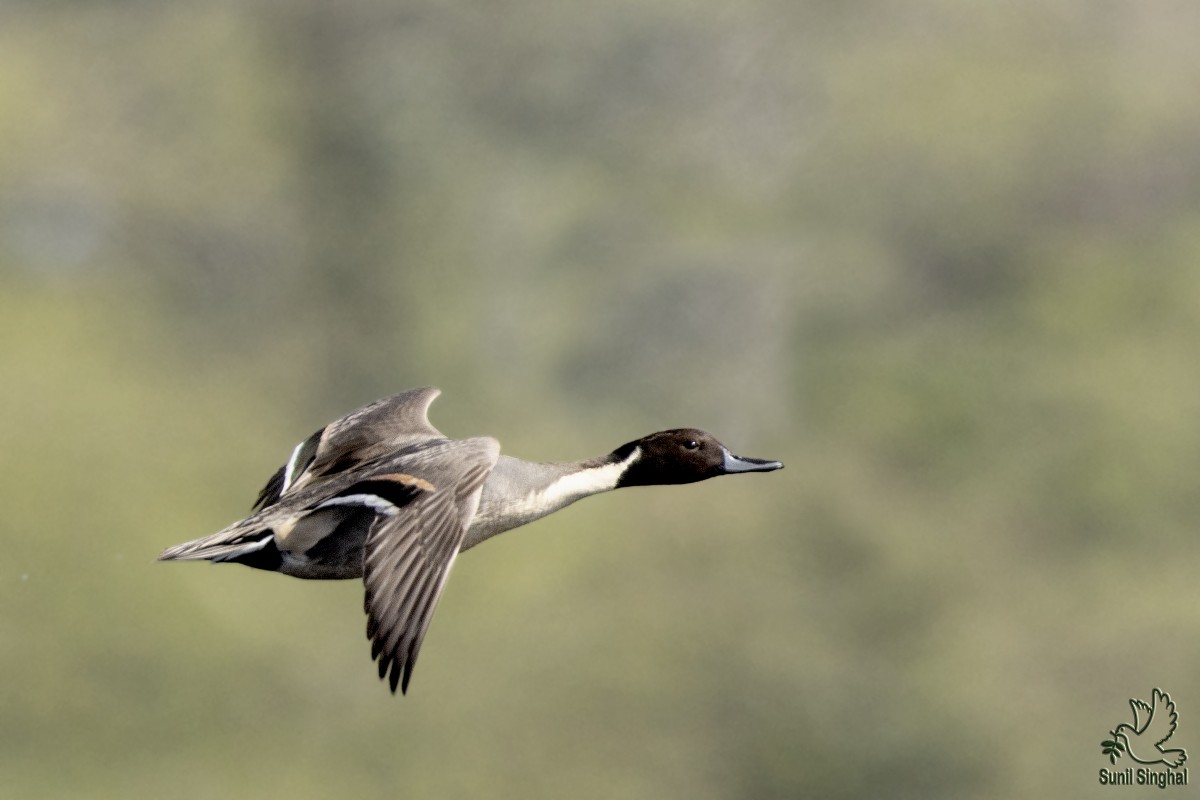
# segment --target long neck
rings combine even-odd
[[[613,454],[577,462],[530,462],[501,455],[483,487],[478,509],[462,546],[464,550],[490,537],[540,518],[585,497],[614,489],[623,473],[640,453],[635,450],[622,460]]]

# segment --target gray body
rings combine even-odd
[[[532,522],[589,495],[615,488],[610,482],[611,468],[607,472],[597,469],[606,465],[594,459],[578,462],[531,462],[500,454],[479,493],[477,508],[473,514],[463,514],[471,520],[458,550],[464,551],[496,535]],[[363,550],[369,530],[368,526],[347,526],[342,536],[325,538],[326,546],[317,559],[311,556],[295,531],[286,538],[288,549],[281,548],[283,563],[277,571],[295,577],[309,579],[355,579],[363,577]],[[430,449],[429,453],[441,459],[454,460],[457,451],[478,441],[495,442],[490,439],[446,440]],[[436,485],[439,472],[435,463],[421,473],[430,476]],[[596,482],[580,481],[580,475],[596,475]]]

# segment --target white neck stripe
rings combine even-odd
[[[555,509],[587,496],[614,489],[625,472],[641,455],[641,448],[634,449],[628,457],[621,461],[564,475],[536,494],[538,504]]]

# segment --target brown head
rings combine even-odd
[[[618,461],[626,461],[637,451],[639,452],[619,479],[617,487],[652,485],[685,484],[704,480],[726,474],[773,471],[783,467],[782,462],[737,456],[710,434],[699,429],[681,428],[654,433],[622,446],[613,452],[612,457]]]

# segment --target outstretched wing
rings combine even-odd
[[[1140,699],[1132,698],[1129,702],[1133,711],[1134,719],[1133,729],[1138,735],[1142,734],[1149,723],[1153,715],[1153,710],[1150,705]]]
[[[294,448],[287,462],[278,469],[259,493],[253,509],[264,509],[279,501],[283,495],[303,487],[318,479],[345,472],[382,456],[422,442],[446,438],[428,422],[428,407],[441,391],[431,386],[407,391],[379,400],[350,413],[318,430]]]
[[[1174,704],[1169,695],[1155,687],[1152,698],[1152,715],[1142,733],[1157,745],[1161,745],[1171,738],[1177,725],[1177,715]]]
[[[432,448],[406,459],[406,466],[414,473],[428,476],[430,489],[392,516],[379,516],[367,535],[363,560],[365,593],[364,608],[368,616],[367,635],[372,642],[372,658],[378,660],[380,678],[388,677],[392,691],[407,689],[419,650],[451,567],[478,505],[482,485],[498,458],[499,444],[491,438],[477,438],[446,443],[446,447]],[[422,468],[421,461],[429,461],[430,467]]]

